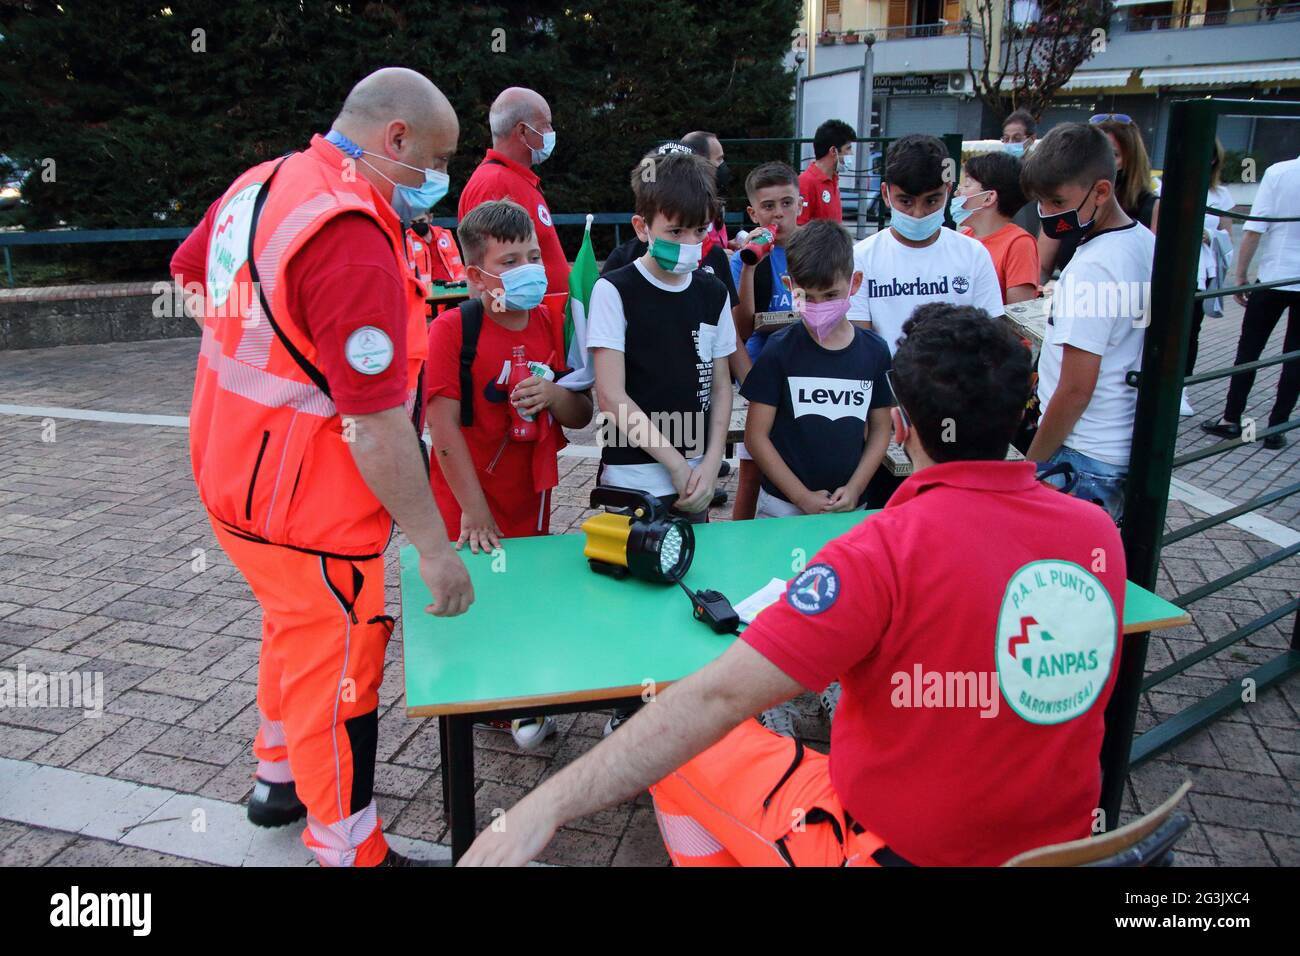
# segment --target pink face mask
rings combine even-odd
[[[850,298],[845,298],[813,303],[805,302],[801,310],[804,321],[820,342],[826,332],[827,332],[846,316],[850,306]]]

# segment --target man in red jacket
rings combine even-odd
[[[458,215],[462,220],[468,211],[486,201],[511,199],[529,211],[540,246],[548,281],[545,302],[553,315],[563,316],[568,292],[569,263],[561,246],[550,211],[540,187],[540,178],[531,167],[546,161],[555,146],[556,137],[549,105],[541,95],[530,89],[512,86],[498,95],[488,114],[493,143],[463,189],[459,200]]]

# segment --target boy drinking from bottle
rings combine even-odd
[[[558,484],[557,454],[565,443],[562,427],[582,428],[591,420],[592,406],[588,392],[571,392],[553,380],[563,374],[564,350],[562,317],[553,316],[542,302],[547,283],[539,245],[528,211],[511,200],[484,202],[467,213],[456,231],[464,256],[472,299],[439,315],[429,327],[425,395],[432,450],[430,482],[441,515],[458,548],[468,543],[472,552],[496,550],[501,538],[548,534],[551,490]],[[515,720],[513,730],[516,742],[531,750],[555,729],[553,719]]]
[[[796,172],[783,162],[768,162],[757,167],[747,176],[745,186],[748,200],[747,215],[759,225],[749,236],[748,244],[732,260],[732,273],[739,300],[734,313],[737,330],[751,363],[757,360],[771,334],[771,329],[755,329],[755,315],[761,312],[793,311],[793,300],[787,272],[786,245],[798,231],[797,220],[803,208]],[[759,476],[746,445],[737,446],[739,472],[733,519],[754,518]]]

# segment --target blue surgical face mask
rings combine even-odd
[[[556,132],[551,130],[544,133],[537,130],[525,122],[528,129],[540,136],[543,142],[540,149],[530,147],[532,164],[536,165],[545,161],[551,154],[556,143]]]
[[[987,194],[992,190],[986,190],[968,196],[960,195],[954,195],[950,201],[949,208],[951,217],[956,225],[960,225],[978,209],[968,209],[963,205],[969,200]]]
[[[542,301],[547,289],[547,278],[544,266],[540,263],[527,263],[505,271],[499,276],[483,271],[484,275],[501,280],[503,292],[502,298],[507,309],[512,310],[530,310],[538,306]]]
[[[914,217],[892,207],[892,196],[890,200],[891,216],[890,225],[902,236],[911,241],[923,241],[931,237],[943,226],[944,210],[941,208],[924,217]]]
[[[1003,151],[1015,157],[1022,157],[1025,150],[1025,143],[1023,142],[1009,142],[1001,144]]]
[[[337,131],[331,130],[324,139],[348,155],[363,162],[368,167],[394,186],[393,195],[390,202],[399,219],[408,222],[428,212],[448,193],[450,178],[445,171],[416,167],[363,149],[356,143]],[[396,182],[368,161],[359,158],[364,155],[375,156],[409,169],[423,172],[426,178],[420,186],[408,186]]]

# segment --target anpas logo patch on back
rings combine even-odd
[[[1020,717],[1034,724],[1060,724],[1086,713],[1098,699],[1111,674],[1117,641],[1118,617],[1114,601],[1100,580],[1077,564],[1060,560],[1043,560],[1024,565],[1010,578],[999,613],[995,655],[1003,698]]]

